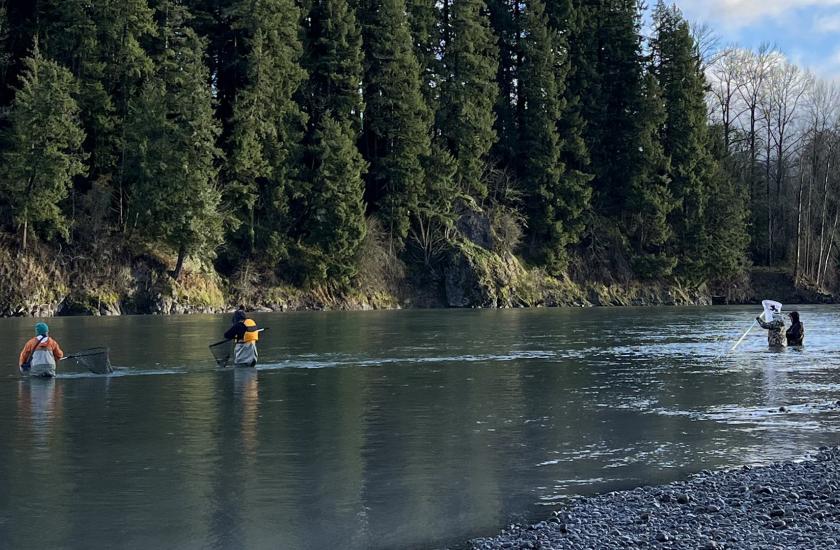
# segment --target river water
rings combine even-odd
[[[338,549],[439,548],[476,536],[493,534],[510,522],[541,518],[570,495],[588,494],[670,481],[700,470],[798,457],[816,446],[838,443],[840,384],[840,313],[835,307],[802,307],[808,346],[779,353],[767,351],[764,331],[756,328],[735,353],[719,356],[747,327],[760,308],[705,308],[573,309],[295,313],[256,315],[258,322],[271,328],[261,337],[259,369],[218,370],[207,348],[229,324],[229,316],[58,318],[49,320],[52,334],[67,352],[107,344],[117,371],[111,376],[92,375],[62,363],[55,381],[19,379],[15,365],[19,349],[32,332],[33,320],[0,319],[0,548],[239,548]]]

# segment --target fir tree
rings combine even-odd
[[[355,132],[350,121],[336,121],[329,114],[322,116],[314,137],[313,154],[315,166],[312,172],[312,198],[306,223],[305,250],[308,254],[307,264],[310,282],[347,284],[355,272],[355,259],[356,253],[366,234],[363,174],[365,170],[365,163],[355,144]]]
[[[129,149],[129,175],[132,188],[129,220],[133,229],[142,232],[142,238],[171,246],[178,254],[173,277],[179,279],[186,256],[197,254],[210,255],[221,240],[222,216],[219,211],[220,194],[216,186],[218,149],[215,144],[221,128],[214,118],[211,90],[208,86],[208,71],[204,63],[204,43],[186,23],[188,12],[180,4],[166,0],[160,6],[160,52],[156,60],[157,69],[154,78],[147,83],[131,105],[131,122],[128,129]]]
[[[9,36],[9,23],[5,3],[0,6],[0,101],[7,96],[9,82],[8,75],[12,60],[12,56],[7,43]]]
[[[562,140],[560,158],[566,170],[563,177],[568,211],[566,217],[566,225],[574,243],[585,228],[585,218],[591,207],[592,188],[591,184],[593,177],[591,170],[590,155],[584,138],[585,132],[585,124],[581,112],[580,90],[575,88],[575,75],[585,69],[573,66],[574,52],[578,45],[576,35],[580,26],[580,16],[570,0],[558,0],[547,4],[546,12],[553,39],[553,50],[555,54],[555,70],[557,90],[562,99],[557,128]]]
[[[523,17],[521,13],[524,4],[516,0],[487,0],[488,13],[493,33],[497,39],[498,49],[498,63],[496,79],[499,91],[494,110],[495,116],[494,128],[498,138],[492,149],[493,160],[503,167],[511,165],[519,150],[518,140],[520,133],[517,123],[522,116],[523,102],[521,89],[525,76],[521,74],[523,53],[523,36],[527,37],[528,23],[522,21]],[[531,10],[530,4],[524,10]]]
[[[318,0],[312,9],[309,62],[309,83],[307,89],[307,101],[310,106],[309,113],[313,121],[319,121],[325,113],[329,112],[334,120],[341,122],[350,122],[354,132],[358,135],[361,129],[361,116],[363,109],[361,90],[364,69],[361,39],[361,31],[354,12],[346,0]]]
[[[651,73],[645,79],[644,98],[639,116],[640,128],[640,165],[631,184],[625,223],[633,246],[633,268],[637,275],[646,278],[656,278],[671,275],[677,260],[668,252],[673,233],[668,218],[677,205],[670,189],[670,166],[661,143],[661,130],[666,118],[665,109],[657,81]]]
[[[78,88],[70,71],[43,57],[36,42],[32,55],[24,61],[25,69],[8,116],[8,125],[4,138],[5,145],[0,172],[0,202],[11,207],[7,217],[20,232],[22,250],[27,248],[30,233],[50,238],[57,235],[66,239],[69,235],[69,225],[59,205],[67,196],[74,177],[86,173],[85,156],[81,148],[84,137],[79,118],[79,108],[73,97]]]
[[[558,89],[553,30],[549,29],[541,0],[530,0],[524,19],[523,61],[519,76],[521,87],[520,100],[523,106],[519,156],[519,173],[527,194],[529,242],[529,248],[532,256],[552,271],[562,268],[565,257],[565,246],[573,240],[566,226],[567,214],[563,186],[564,167],[561,160],[561,138],[558,133],[557,122],[562,106],[562,99]]]
[[[225,194],[233,213],[245,224],[233,238],[237,249],[244,249],[248,255],[258,251],[269,264],[275,264],[288,254],[289,204],[292,196],[303,191],[299,184],[300,161],[302,157],[301,143],[307,118],[294,98],[307,77],[300,63],[302,52],[297,8],[291,0],[245,0],[240,4],[237,26],[247,33],[247,83],[237,96],[234,108],[228,170],[229,180]]]
[[[722,128],[718,127],[708,133],[709,137],[708,150],[713,160],[707,186],[708,203],[705,212],[705,224],[708,234],[703,255],[706,263],[708,276],[714,281],[719,282],[741,274],[747,267],[747,251],[750,240],[747,225],[746,197],[738,190],[735,180],[723,166],[728,152],[725,148]]]
[[[392,243],[397,249],[402,248],[409,229],[411,215],[420,200],[424,185],[423,159],[430,153],[430,114],[420,91],[420,69],[414,54],[403,0],[370,0],[363,11],[365,46],[366,51],[364,88],[366,107],[362,143],[364,155],[370,164],[367,181],[367,195],[388,230]]]
[[[680,204],[670,219],[676,233],[676,245],[680,253],[681,271],[685,274],[698,274],[703,268],[702,262],[705,236],[704,217],[706,198],[706,185],[714,168],[707,149],[707,132],[708,116],[705,98],[706,86],[699,53],[688,24],[676,8],[667,8],[660,0],[653,15],[657,33],[651,47],[655,55],[653,68],[662,90],[666,111],[663,135],[664,150],[671,160],[671,191]]]
[[[568,96],[580,99],[580,111],[585,127],[585,140],[591,156],[595,207],[602,214],[617,220],[626,206],[631,184],[642,163],[640,157],[640,122],[638,118],[643,98],[643,59],[641,50],[640,17],[636,0],[581,0],[576,15],[578,19],[571,44],[573,69]]]
[[[76,0],[46,0],[39,5],[42,37],[48,55],[69,68],[79,83],[78,96],[82,119],[87,135],[85,149],[90,153],[91,179],[100,179],[110,183],[117,201],[115,210],[121,226],[124,221],[123,169],[124,165],[124,125],[130,97],[136,94],[140,81],[149,75],[152,69],[151,60],[139,43],[155,33],[153,11],[144,0],[102,0],[95,2]]]
[[[453,3],[449,33],[451,37],[444,54],[446,80],[443,84],[443,105],[439,125],[458,166],[457,181],[459,188],[480,198],[486,197],[488,190],[482,179],[487,155],[497,138],[494,128],[495,117],[493,109],[498,95],[498,86],[495,79],[498,66],[498,50],[490,26],[483,0],[460,0]]]
[[[412,35],[415,55],[421,72],[421,91],[426,101],[431,116],[439,109],[439,94],[441,66],[440,61],[442,35],[441,30],[442,14],[438,7],[436,0],[407,0],[406,5],[410,28]]]

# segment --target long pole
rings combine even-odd
[[[753,322],[747,330],[738,340],[733,346],[730,350],[730,352],[735,350],[737,347],[744,339],[754,327],[757,323],[759,321],[755,320]]]

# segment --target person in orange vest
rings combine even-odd
[[[257,352],[256,343],[259,338],[259,330],[255,321],[249,318],[243,308],[239,308],[234,315],[234,322],[230,329],[224,333],[224,338],[235,340],[234,357],[234,367],[252,367],[256,365],[258,356]]]
[[[36,335],[26,343],[19,356],[19,367],[21,374],[27,374],[34,376],[50,377],[55,376],[56,364],[64,355],[57,341],[49,336],[49,328],[46,323],[40,322],[35,325]]]

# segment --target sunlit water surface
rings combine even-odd
[[[436,311],[266,314],[255,317],[269,329],[260,342],[261,364],[257,370],[217,370],[207,348],[229,324],[229,316],[62,318],[49,320],[53,334],[67,351],[108,344],[117,372],[107,377],[74,370],[63,362],[57,380],[20,380],[15,365],[18,351],[32,330],[32,320],[0,319],[0,540],[2,548],[250,548],[323,549],[435,548],[496,531],[508,523],[539,518],[570,496],[670,481],[700,470],[799,457],[809,449],[838,442],[840,314],[835,307],[801,307],[807,331],[806,348],[768,352],[764,332],[755,329],[735,353],[721,355],[751,323],[758,308],[693,308]]]

